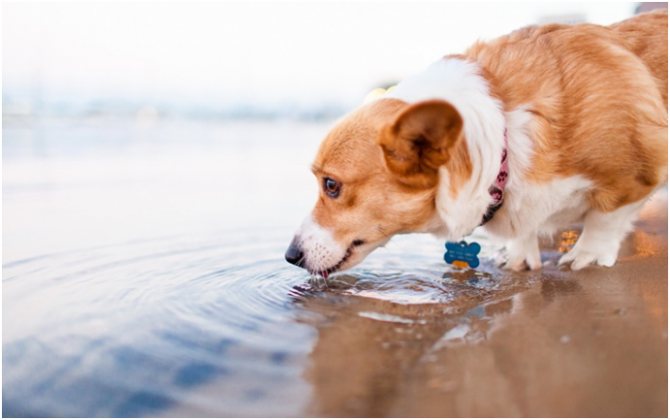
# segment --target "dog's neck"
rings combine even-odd
[[[499,170],[496,178],[493,184],[489,188],[489,193],[492,199],[492,203],[488,207],[482,218],[480,225],[483,225],[492,220],[495,214],[503,205],[505,188],[508,180],[509,173],[508,150],[508,130],[505,128],[504,135],[504,146],[501,157]]]
[[[450,174],[447,166],[440,167],[440,178],[436,200],[436,209],[445,229],[436,229],[435,232],[443,235],[450,240],[458,240],[467,235],[482,222],[482,218],[493,201],[489,188],[494,184],[500,169],[500,161],[505,145],[505,118],[501,103],[491,96],[487,80],[483,77],[477,64],[458,58],[443,58],[420,73],[402,81],[388,96],[400,99],[410,103],[428,99],[444,99],[456,107],[464,121],[464,137],[472,167],[472,173],[469,179],[454,192],[451,186]]]

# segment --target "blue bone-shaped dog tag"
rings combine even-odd
[[[478,254],[482,247],[476,242],[469,244],[463,240],[459,242],[447,242],[445,245],[447,251],[444,255],[444,260],[448,263],[460,268],[466,268],[468,267],[475,268],[479,266],[479,261]]]

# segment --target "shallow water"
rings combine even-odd
[[[452,270],[442,260],[443,244],[429,236],[401,236],[371,255],[360,267],[323,281],[285,263],[282,255],[298,222],[311,205],[309,166],[315,137],[326,128],[318,125],[189,125],[176,131],[178,137],[188,132],[201,140],[186,153],[168,152],[153,143],[175,131],[175,126],[126,129],[142,138],[127,147],[142,149],[136,154],[112,148],[86,152],[81,159],[63,161],[60,148],[16,149],[3,157],[3,243],[3,415],[8,416],[622,416],[667,416],[667,192],[645,209],[637,229],[626,242],[619,264],[613,270],[589,269],[576,274],[554,266],[556,259],[577,239],[577,230],[568,230],[543,247],[543,271],[517,274],[500,270],[485,256],[478,270]],[[73,128],[46,125],[46,143],[73,132],[84,138],[96,133],[118,136],[117,125]],[[293,149],[230,144],[239,134],[260,139],[271,133],[285,139],[292,136]],[[229,137],[226,144],[216,143],[217,136]],[[485,255],[491,250],[482,239]]]
[[[4,409],[6,415],[75,416],[153,416],[176,410],[186,413],[208,413],[220,415],[298,415],[305,412],[311,393],[304,377],[305,359],[314,345],[317,325],[327,321],[329,312],[336,311],[395,325],[421,326],[434,321],[436,308],[424,313],[390,311],[365,302],[374,300],[407,307],[432,306],[457,311],[469,302],[480,300],[503,285],[489,275],[471,273],[467,279],[453,280],[440,260],[439,242],[419,237],[378,253],[361,269],[329,278],[327,283],[286,264],[281,257],[290,233],[285,231],[242,232],[229,231],[201,237],[178,236],[44,256],[7,263],[4,268],[4,353]],[[202,390],[215,383],[220,392],[212,394]]]
[[[81,416],[124,416],[155,415],[178,403],[212,408],[222,413],[245,415],[244,407],[260,399],[283,399],[281,383],[301,384],[295,359],[307,351],[313,332],[296,320],[296,312],[291,307],[291,288],[297,276],[274,255],[284,245],[282,239],[255,241],[253,235],[229,233],[221,236],[206,238],[175,237],[41,257],[5,265],[4,387],[5,414]],[[235,385],[234,392],[227,392],[224,398],[195,398],[192,402],[182,396],[184,392],[223,378]],[[286,407],[286,414],[298,412],[296,407]]]

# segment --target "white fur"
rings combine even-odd
[[[520,182],[516,185],[510,185],[505,191],[504,206],[498,211],[493,219],[483,227],[490,233],[500,238],[511,238],[529,233],[532,229],[539,234],[552,234],[558,229],[581,220],[588,209],[588,204],[585,194],[593,184],[587,179],[580,176],[573,176],[542,183]]]
[[[447,238],[452,239],[459,239],[468,234],[478,225],[491,200],[488,189],[497,176],[504,143],[505,120],[500,103],[490,96],[487,81],[481,76],[477,65],[460,59],[446,58],[434,63],[422,72],[400,82],[387,96],[411,103],[429,99],[442,99],[450,103],[459,111],[464,123],[464,132],[473,166],[476,170],[471,178],[461,189],[457,197],[451,197],[449,173],[445,168],[441,168],[436,203],[437,210],[447,228]]]
[[[455,198],[450,193],[449,173],[445,167],[440,169],[440,182],[436,199],[436,208],[446,228],[446,239],[457,240],[470,233],[478,225],[491,200],[488,189],[494,182],[500,167],[500,160],[504,144],[504,132],[507,128],[509,176],[504,195],[505,204],[483,228],[495,237],[506,242],[507,268],[518,270],[527,266],[533,270],[541,267],[538,234],[552,234],[557,229],[582,220],[586,214],[584,239],[564,260],[576,260],[572,268],[577,269],[592,262],[615,262],[619,244],[628,229],[616,229],[611,226],[632,219],[631,212],[622,211],[621,215],[608,215],[590,212],[586,194],[593,184],[582,176],[567,177],[540,184],[529,182],[527,178],[533,153],[532,133],[535,128],[533,116],[523,106],[505,113],[500,103],[490,95],[487,81],[482,77],[477,65],[457,58],[445,58],[429,66],[425,71],[403,81],[387,95],[410,103],[430,99],[446,100],[456,107],[464,121],[464,133],[474,170],[471,178],[458,192]],[[608,226],[612,232],[607,238],[614,240],[617,244],[606,249],[592,244],[602,242],[605,235],[595,226]]]
[[[344,258],[347,250],[340,245],[333,237],[332,233],[315,222],[311,215],[306,218],[296,234],[298,238],[298,246],[302,249],[304,256],[304,266],[312,273],[323,272],[336,265]]]
[[[490,222],[485,225],[484,229],[495,237],[506,240],[506,268],[516,270],[524,269],[526,265],[531,269],[539,269],[541,265],[538,235],[551,235],[558,229],[582,220],[589,207],[585,194],[592,185],[589,180],[580,176],[573,176],[540,184],[519,182],[515,185],[508,185],[505,194],[505,204]]]
[[[606,213],[591,209],[584,218],[584,228],[574,247],[560,259],[559,264],[571,263],[572,270],[579,270],[593,263],[608,267],[613,266],[617,259],[621,241],[632,228],[639,211],[645,200],[621,207],[612,212]]]
[[[492,200],[488,190],[498,175],[504,143],[504,134],[507,129],[509,177],[504,194],[504,205],[483,228],[494,237],[506,242],[507,254],[507,268],[518,270],[527,267],[537,269],[541,267],[538,235],[552,233],[575,222],[584,221],[584,231],[574,248],[561,259],[561,263],[571,262],[575,270],[592,263],[611,266],[616,260],[621,241],[630,229],[642,202],[629,205],[610,213],[603,213],[590,209],[586,196],[593,183],[580,175],[539,183],[530,181],[528,176],[534,151],[532,138],[535,127],[533,116],[524,106],[504,113],[501,103],[490,95],[488,84],[481,74],[477,64],[454,58],[445,58],[429,66],[425,71],[404,80],[383,97],[395,98],[411,103],[431,99],[441,99],[449,102],[459,111],[464,123],[463,129],[473,169],[472,177],[452,196],[450,175],[445,167],[440,168],[436,205],[438,217],[428,222],[424,229],[456,241],[471,233],[480,223],[482,217]],[[311,272],[321,272],[339,264],[347,253],[347,249],[335,241],[331,232],[318,225],[311,216],[306,219],[298,233],[299,243],[305,254],[305,265]],[[352,265],[377,246],[367,243],[368,248],[346,263]]]
[[[507,187],[514,189],[520,187],[530,167],[533,150],[533,143],[531,139],[531,134],[534,127],[534,116],[524,107],[520,107],[505,114],[506,126],[508,133],[508,162],[513,171],[510,171]]]

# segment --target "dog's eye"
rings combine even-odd
[[[340,194],[341,184],[337,181],[331,178],[326,177],[323,181],[323,187],[325,192],[329,197],[333,198],[337,198]]]

